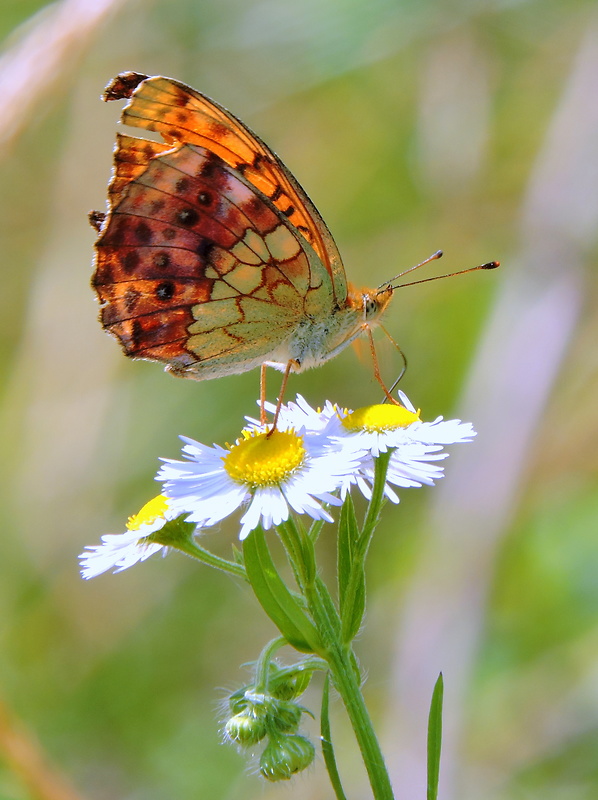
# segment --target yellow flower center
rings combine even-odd
[[[158,495],[144,505],[138,513],[129,518],[126,526],[129,530],[134,531],[139,530],[142,525],[150,524],[159,519],[163,519],[168,508],[167,498],[163,495]]]
[[[243,431],[243,438],[233,445],[229,454],[223,458],[225,470],[234,481],[255,488],[278,485],[285,481],[305,461],[306,451],[303,445],[303,439],[292,431],[283,431],[275,430],[269,434],[252,431]]]
[[[402,406],[387,404],[380,404],[364,407],[356,410],[342,420],[343,427],[350,432],[358,432],[362,431],[373,432],[380,432],[407,427],[420,419],[420,409],[415,413]]]

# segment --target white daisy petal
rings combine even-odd
[[[341,502],[334,494],[350,481],[350,477],[359,467],[361,454],[345,447],[332,448],[330,438],[322,432],[336,413],[336,408],[328,402],[324,412],[317,412],[302,398],[298,396],[297,403],[282,407],[276,430],[252,420],[240,439],[229,449],[206,446],[187,438],[183,438],[184,461],[165,459],[156,479],[164,482],[163,490],[176,512],[188,514],[187,520],[206,526],[213,525],[240,508],[244,508],[240,536],[244,537],[260,523],[266,529],[288,519],[290,509],[317,519],[333,519],[320,503],[336,505]]]
[[[115,572],[119,572],[145,560],[155,553],[161,551],[165,554],[168,548],[157,542],[147,541],[147,537],[163,528],[167,522],[176,519],[179,515],[168,502],[164,496],[160,495],[147,503],[138,514],[130,518],[127,524],[128,530],[122,534],[107,534],[101,537],[101,545],[86,547],[79,557],[82,578],[89,579],[95,577],[111,569]]]

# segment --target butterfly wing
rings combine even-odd
[[[201,379],[246,371],[266,360],[277,360],[277,351],[308,315],[333,308],[335,301],[331,277],[312,247],[272,202],[239,172],[206,147],[190,144],[168,146],[122,136],[118,138],[114,174],[109,191],[112,207],[104,223],[96,247],[96,269],[92,281],[101,302],[103,326],[119,339],[127,356],[164,361],[174,373]]]
[[[217,155],[264,195],[309,243],[330,275],[335,302],[342,307],[347,299],[346,277],[340,256],[332,236],[314,205],[291,173],[266,144],[242,122],[216,102],[182,83],[160,76],[149,77],[136,73],[122,73],[108,86],[104,96],[106,100],[129,98],[121,119],[124,124],[158,132],[167,144],[182,143],[198,145]]]

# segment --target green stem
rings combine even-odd
[[[372,496],[369,503],[362,533],[361,540],[366,540],[364,556],[378,521],[384,498],[384,490],[390,458],[392,451],[388,449],[385,453],[381,453],[375,460],[375,471],[374,484],[372,490]]]
[[[270,671],[270,665],[273,656],[276,651],[287,644],[286,639],[281,636],[270,641],[263,649],[257,662],[255,673],[256,677],[255,688],[256,692],[265,692],[268,687]]]
[[[299,589],[303,592],[307,580],[305,560],[303,554],[300,531],[292,518],[276,527],[277,531],[286,553]]]
[[[361,691],[359,675],[354,654],[349,642],[345,643],[341,640],[341,626],[339,616],[328,590],[317,574],[315,567],[312,538],[296,525],[292,516],[289,521],[277,527],[301,591],[306,598],[309,611],[318,631],[322,644],[319,654],[328,664],[335,687],[341,696],[351,723],[369,779],[375,800],[393,800],[393,791],[380,747]],[[359,560],[361,571],[378,520],[384,497],[384,487],[390,452],[377,458],[373,490],[362,532],[356,544],[355,558]],[[358,591],[359,570],[353,570],[347,589],[349,597]],[[310,563],[306,566],[305,557],[308,553]]]
[[[321,713],[320,717],[321,723],[321,740],[323,757],[337,800],[347,800],[346,796],[343,789],[337,765],[332,742],[329,714],[330,673],[327,672],[324,682],[322,698]]]
[[[317,575],[313,542],[306,531],[292,517],[277,529],[283,532],[285,545],[290,561],[293,557],[293,552],[286,544],[285,538],[294,543],[294,551],[297,555],[297,562],[293,564],[294,573],[299,575],[298,584],[307,602],[308,607],[323,639],[325,646],[337,643],[341,625],[338,613],[328,589],[321,578]],[[319,609],[320,616],[325,617],[325,623],[319,625],[314,614],[314,609]]]
[[[339,646],[330,651],[328,659],[335,687],[341,696],[354,731],[368,775],[375,800],[393,800],[393,791],[380,747],[360,689],[358,677],[354,668],[352,650],[347,646]]]
[[[387,451],[379,456],[375,461],[375,475],[371,498],[369,503],[363,529],[355,545],[351,571],[343,599],[343,609],[354,609],[358,592],[363,589],[364,573],[364,565],[375,528],[377,524],[384,499],[384,489],[391,451]],[[356,634],[350,615],[344,615],[343,636],[343,641],[347,641]]]
[[[328,645],[324,654],[329,665],[335,687],[341,696],[351,723],[368,775],[375,800],[393,800],[393,791],[383,757],[361,690],[355,656],[349,643],[339,642],[338,618],[327,589],[317,580],[314,590],[307,594],[309,608],[323,641]],[[360,569],[353,568],[347,591],[347,602],[352,602],[353,596],[357,591],[360,574],[383,503],[385,482],[390,456],[389,452],[377,458],[373,490],[361,536],[358,541],[354,558],[360,561]]]
[[[175,542],[170,542],[169,545],[210,566],[247,581],[247,575],[245,569],[242,565],[217,556],[198,545],[191,539],[182,539]]]
[[[340,621],[327,590],[323,583],[318,579],[305,590],[310,612],[324,644],[324,651],[319,654],[328,662],[335,687],[341,696],[354,731],[368,775],[375,800],[393,800],[393,793],[381,750],[361,692],[358,672],[355,667],[355,657],[350,646],[339,642]]]
[[[353,653],[350,647],[339,644],[329,649],[325,656],[331,672],[334,685],[341,696],[351,723],[369,779],[375,800],[393,800],[394,795],[384,760],[361,690]]]

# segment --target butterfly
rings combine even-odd
[[[317,366],[337,355],[363,332],[375,326],[394,293],[390,284],[371,290],[358,290],[347,282],[340,255],[326,224],[301,186],[273,151],[239,119],[200,92],[169,78],[129,72],[118,75],[105,89],[104,100],[128,100],[121,117],[122,124],[159,133],[161,142],[118,133],[114,154],[114,170],[108,190],[108,213],[92,212],[89,219],[99,233],[92,284],[100,301],[102,326],[119,341],[127,356],[162,362],[173,375],[199,380],[241,373],[266,364],[290,373]]]

